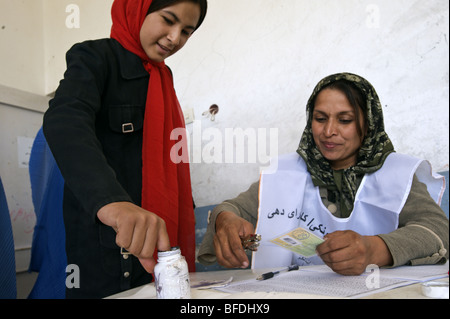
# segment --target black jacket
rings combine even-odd
[[[67,297],[99,298],[151,282],[151,276],[145,272],[136,258],[132,256],[122,257],[119,247],[115,243],[115,233],[112,228],[102,225],[96,217],[98,210],[105,205],[113,202],[128,201],[140,205],[141,201],[142,175],[142,132],[149,77],[139,57],[124,49],[115,39],[104,39],[77,44],[67,52],[67,70],[44,118],[44,134],[65,180],[64,205],[63,209],[66,232],[66,248],[69,264],[79,265],[81,278],[80,289],[67,289]]]

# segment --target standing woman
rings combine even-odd
[[[170,157],[171,148],[180,141],[170,139],[172,130],[185,127],[184,118],[174,89],[171,71],[164,63],[165,59],[179,51],[203,22],[207,11],[207,0],[115,0],[112,7],[112,25],[111,38],[77,44],[67,52],[67,70],[44,118],[44,134],[65,180],[63,209],[66,234],[66,248],[68,264],[78,266],[80,271],[80,287],[66,290],[66,298],[100,298],[149,283],[156,262],[154,258],[155,250],[168,250],[172,246],[180,246],[191,271],[195,270],[195,225],[189,166],[188,162],[174,163]]]

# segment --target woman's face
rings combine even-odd
[[[312,133],[316,144],[319,150],[322,154],[331,164],[334,170],[346,169],[356,164],[358,152],[362,144],[363,138],[358,133],[357,127],[360,123],[364,123],[362,112],[361,110],[359,122],[352,106],[343,92],[333,89],[324,89],[317,96],[314,108],[312,122]],[[362,132],[366,131],[363,126]]]
[[[149,59],[155,62],[162,62],[167,58],[174,54],[182,48],[195,30],[200,18],[201,13],[199,4],[189,1],[182,1],[149,14],[144,21],[141,29],[140,36],[141,44]]]

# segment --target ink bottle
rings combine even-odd
[[[170,251],[158,252],[158,262],[154,269],[155,283],[157,299],[191,299],[190,288],[190,281],[188,267],[186,260],[181,254],[181,251],[179,247],[173,247]]]

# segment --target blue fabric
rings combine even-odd
[[[447,217],[448,219],[449,217],[449,171],[445,171],[447,172],[440,172],[439,174],[443,176],[444,176],[446,183],[446,188],[442,199],[441,206]]]
[[[16,282],[15,259],[14,242],[12,229],[10,215],[2,182],[0,177],[0,299],[16,299],[17,295]]]
[[[31,152],[29,168],[30,174],[32,193],[32,198],[37,220],[33,236],[31,259],[29,271],[39,272],[36,282],[28,298],[33,299],[65,299],[65,288],[67,260],[65,248],[65,233],[63,215],[63,203],[64,181],[46,141],[41,128],[37,135]]]

